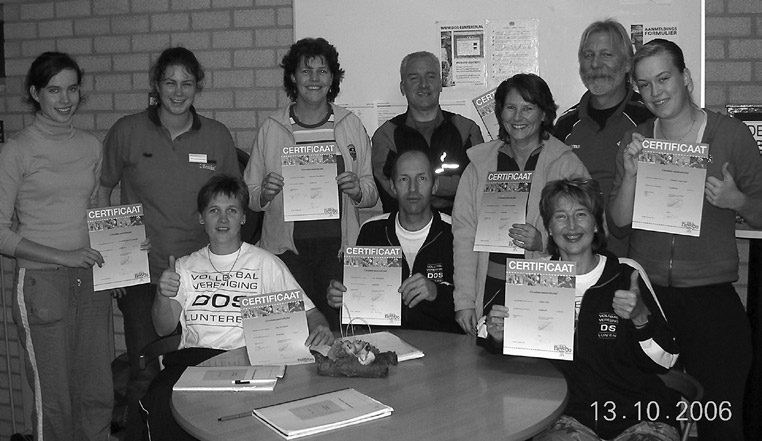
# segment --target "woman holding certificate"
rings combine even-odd
[[[646,275],[629,259],[619,259],[605,249],[604,202],[599,185],[594,180],[572,179],[549,182],[543,190],[539,208],[544,225],[550,237],[548,249],[552,259],[575,263],[577,272],[575,283],[575,337],[574,359],[557,361],[555,365],[564,375],[569,386],[569,400],[562,417],[543,433],[533,439],[537,441],[615,439],[620,441],[637,440],[669,441],[678,439],[677,422],[679,396],[665,386],[656,373],[665,372],[677,361],[677,350],[673,335],[649,286]],[[497,352],[501,352],[504,338],[504,319],[511,316],[508,308],[496,303],[487,316],[488,341]],[[645,412],[647,405],[651,408],[651,412]]]
[[[339,92],[344,73],[340,66],[336,48],[323,38],[304,38],[294,43],[282,60],[284,88],[292,103],[263,122],[254,143],[251,158],[244,174],[250,193],[249,207],[255,211],[264,211],[260,246],[277,255],[283,260],[307,294],[328,319],[333,329],[339,328],[338,312],[327,305],[324,291],[332,279],[341,280],[343,264],[339,256],[346,246],[355,244],[359,231],[359,208],[374,206],[379,196],[372,175],[369,138],[359,118],[333,103]]]
[[[95,206],[102,159],[101,142],[91,134],[74,128],[73,119],[81,101],[82,70],[68,54],[47,51],[34,60],[26,76],[25,87],[28,102],[34,107],[34,121],[6,143],[0,154],[0,253],[15,258],[17,269],[14,282],[13,315],[24,350],[29,381],[34,393],[33,423],[34,439],[71,440],[109,439],[113,395],[110,363],[112,354],[111,315],[111,297],[105,292],[94,293],[92,267],[104,263],[101,254],[90,247],[86,217],[87,210]]]
[[[475,250],[475,242],[482,202],[488,175],[500,174],[517,176],[514,185],[517,189],[529,189],[525,206],[516,207],[524,221],[500,226],[500,231],[489,232],[497,249],[512,246],[530,258],[546,255],[547,233],[539,213],[540,193],[548,181],[576,176],[590,177],[584,165],[565,144],[551,135],[557,107],[549,87],[542,78],[533,74],[518,74],[500,83],[495,93],[495,110],[500,122],[499,139],[473,147],[466,152],[471,161],[462,175],[456,195],[452,218],[452,227],[454,238],[454,301],[457,321],[464,331],[472,335],[477,334],[477,319],[484,316],[494,304],[504,304],[505,286],[505,263],[508,256],[505,252]],[[486,330],[480,325],[480,337],[486,337]]]
[[[695,106],[691,97],[693,85],[690,72],[686,67],[681,49],[674,42],[658,39],[647,43],[634,57],[632,75],[646,105],[657,117],[640,126],[623,140],[617,162],[617,173],[609,207],[615,233],[631,230],[629,256],[641,263],[648,273],[679,340],[685,369],[704,385],[704,406],[725,406],[732,411],[728,418],[702,419],[698,421],[699,438],[703,440],[743,440],[742,407],[745,384],[751,361],[750,325],[732,283],[738,279],[738,255],[734,233],[736,215],[741,215],[752,227],[762,226],[762,160],[754,140],[744,123]],[[703,191],[700,228],[700,236],[691,236],[630,228],[634,218],[638,213],[634,210],[640,155],[645,141],[651,138],[689,145],[708,144],[708,162],[706,166],[706,181],[696,191]]]

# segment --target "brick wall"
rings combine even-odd
[[[238,147],[249,151],[260,122],[271,112],[289,101],[281,90],[282,72],[277,63],[293,41],[291,0],[93,0],[87,1],[26,2],[10,1],[2,5],[5,23],[6,91],[0,97],[0,119],[4,121],[6,134],[11,134],[32,121],[29,107],[23,101],[23,78],[32,60],[43,51],[56,50],[71,53],[85,70],[84,89],[87,99],[75,117],[75,126],[92,132],[101,139],[119,117],[145,109],[148,98],[148,72],[150,64],[165,47],[181,45],[193,50],[206,70],[205,90],[196,99],[196,107],[201,114],[221,121],[229,128]],[[9,306],[3,317],[9,328],[10,354],[17,431],[29,426],[29,410],[22,407],[19,349]],[[12,433],[8,376],[5,361],[8,356],[4,344],[0,344],[0,441]],[[124,351],[121,318],[115,306],[115,334],[117,354]],[[11,260],[6,259],[6,287],[12,284]],[[5,296],[10,306],[11,294],[6,289]]]
[[[5,93],[0,96],[0,115],[8,133],[14,133],[32,120],[29,110],[22,102],[23,77],[34,57],[44,50],[57,50],[72,53],[86,71],[84,88],[89,100],[76,115],[76,126],[93,132],[101,138],[119,117],[142,110],[147,102],[149,64],[167,46],[182,45],[194,51],[207,70],[206,90],[198,97],[196,105],[200,113],[219,120],[228,126],[239,148],[249,151],[259,123],[268,113],[288,102],[281,88],[281,69],[276,65],[293,40],[291,0],[109,0],[32,2],[6,1],[4,8],[7,82]],[[724,104],[761,104],[762,99],[762,3],[758,0],[706,0],[707,108],[724,112]],[[6,360],[10,356],[17,429],[22,430],[28,422],[28,409],[23,408],[16,332],[8,310],[2,315],[9,327],[10,355],[0,343],[0,440],[12,433]],[[738,288],[745,297],[748,243],[739,240],[739,248],[742,258],[742,273]],[[115,317],[116,352],[124,351],[120,317]],[[6,259],[5,285],[12,283],[11,261]],[[10,292],[3,293],[10,305]]]

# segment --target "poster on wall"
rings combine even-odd
[[[481,22],[438,22],[440,42],[440,52],[439,56],[441,67],[442,87],[466,86],[481,87],[485,86],[485,71],[486,67],[485,52],[485,37],[484,33],[485,23]]]
[[[631,41],[635,52],[640,49],[643,45],[655,39],[659,38],[669,40],[679,44],[679,24],[675,22],[650,22],[648,23],[637,23],[631,25]]]
[[[442,88],[458,87],[495,88],[501,81],[518,73],[532,73],[539,74],[539,19],[503,20],[488,20],[461,22],[449,21],[437,22],[439,33]]]
[[[726,105],[728,115],[739,119],[745,123],[749,129],[757,144],[761,156],[762,154],[762,105]],[[762,239],[762,230],[755,230],[748,226],[742,217],[736,216],[736,237],[741,238],[758,239]]]
[[[523,19],[521,20],[487,20],[487,28],[489,39],[487,47],[488,67],[488,85],[495,88],[504,80],[518,73],[533,73],[539,75],[539,19]]]

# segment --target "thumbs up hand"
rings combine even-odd
[[[174,256],[169,256],[168,262],[170,266],[163,272],[159,282],[159,292],[162,296],[169,297],[175,297],[178,292],[180,284],[180,276],[176,271],[176,260]]]
[[[615,313],[623,319],[627,319],[632,320],[636,327],[640,327],[644,325],[648,322],[649,311],[646,305],[642,301],[640,288],[638,283],[639,275],[638,271],[633,271],[631,275],[630,286],[630,290],[619,290],[615,291],[614,298],[612,304]]]
[[[721,180],[716,177],[711,176],[707,178],[705,185],[705,197],[709,203],[720,208],[732,209],[737,211],[743,207],[746,202],[746,195],[739,190],[736,185],[728,163],[723,163],[722,171],[723,179]]]

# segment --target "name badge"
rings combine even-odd
[[[207,155],[205,154],[198,154],[190,153],[189,156],[189,163],[193,163],[206,164],[207,162]]]

